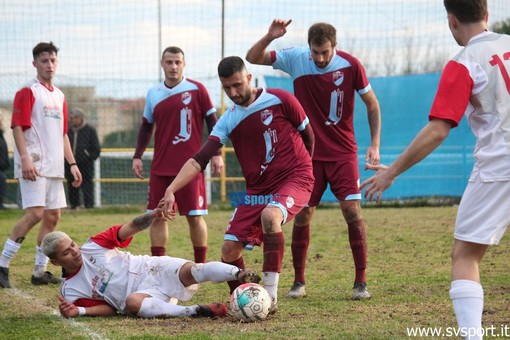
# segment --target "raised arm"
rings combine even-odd
[[[160,203],[157,208],[152,211],[147,212],[134,218],[133,220],[128,223],[124,224],[118,231],[118,236],[119,240],[125,240],[141,231],[146,229],[152,224],[155,219],[159,217],[163,217],[162,204]]]
[[[266,50],[269,44],[274,40],[282,36],[287,32],[286,28],[292,21],[291,19],[287,20],[281,19],[274,19],[267,33],[248,50],[246,57],[247,61],[253,64],[266,65],[272,65],[271,59],[270,52]]]

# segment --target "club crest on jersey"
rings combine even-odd
[[[260,113],[262,122],[264,124],[267,126],[271,123],[273,118],[273,114],[272,110],[266,110],[268,109],[264,110]]]
[[[191,102],[192,96],[187,90],[186,92],[182,93],[181,96],[181,101],[186,105],[187,105]]]
[[[294,199],[290,196],[289,195],[286,199],[286,207],[290,209],[291,208],[294,206]]]
[[[340,86],[343,82],[344,78],[344,73],[341,71],[336,71],[332,74],[333,77],[333,81],[336,86]]]

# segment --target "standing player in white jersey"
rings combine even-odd
[[[68,122],[67,104],[63,93],[52,84],[58,63],[58,48],[52,43],[41,42],[33,48],[33,65],[37,71],[37,77],[16,93],[13,105],[12,126],[15,143],[14,162],[15,176],[19,181],[25,215],[17,222],[5,244],[0,259],[0,287],[10,288],[9,273],[10,262],[20,248],[25,237],[34,226],[42,220],[37,239],[35,265],[31,280],[33,285],[40,285],[52,283],[60,283],[60,279],[53,276],[47,269],[48,258],[41,252],[40,245],[44,236],[55,229],[60,218],[60,209],[67,206],[63,184],[64,174],[64,157],[71,166],[71,174],[74,179],[73,186],[78,187],[82,181],[81,174],[76,164],[67,134]]]
[[[270,65],[291,75],[293,81],[295,94],[309,117],[316,139],[316,146],[313,158],[313,165],[315,184],[309,203],[295,218],[291,245],[295,275],[294,283],[288,296],[298,298],[306,295],[305,284],[305,265],[310,236],[310,225],[314,211],[329,183],[332,192],[339,201],[341,210],[348,227],[349,241],[355,265],[354,285],[352,298],[357,300],[369,298],[366,281],[367,245],[364,221],[361,213],[357,148],[353,123],[355,94],[358,93],[366,106],[371,138],[371,144],[366,152],[365,161],[378,165],[380,158],[379,152],[381,121],[378,100],[366,76],[365,71],[360,61],[351,55],[337,49],[336,30],[332,25],[325,23],[318,23],[311,26],[308,32],[308,46],[299,48],[288,48],[277,51],[265,51],[270,43],[286,33],[286,27],[292,22],[279,19],[274,19],[266,35],[251,47],[246,56],[247,61],[255,64]]]
[[[165,76],[165,80],[148,91],[142,122],[139,132],[136,149],[133,159],[132,168],[136,177],[144,179],[143,166],[141,158],[151,139],[154,126],[155,132],[154,155],[151,166],[147,209],[155,209],[163,196],[165,188],[169,185],[181,167],[201,146],[203,134],[203,125],[205,120],[210,133],[217,120],[216,110],[205,87],[200,83],[183,76],[185,61],[184,53],[179,47],[172,46],[165,49],[162,54],[161,63]],[[176,202],[180,215],[186,216],[189,227],[195,262],[201,263],[206,261],[208,235],[207,226],[203,216],[207,214],[207,202],[204,172],[201,172],[197,178],[188,184],[177,196]],[[165,255],[166,251],[165,247],[168,237],[168,230],[166,220],[161,218],[156,220],[150,230],[151,246],[151,254],[155,256]],[[220,150],[212,157],[211,168],[212,173],[219,174],[224,166]]]
[[[176,215],[172,209],[175,199],[174,195],[201,171],[215,152],[230,139],[241,167],[246,183],[246,196],[242,204],[237,207],[227,227],[222,250],[222,261],[244,269],[243,249],[250,249],[263,243],[263,261],[264,285],[273,300],[271,311],[276,311],[278,281],[284,252],[284,238],[281,226],[290,220],[307,204],[313,185],[313,180],[311,156],[314,148],[314,135],[305,112],[295,97],[286,91],[251,87],[251,78],[241,58],[235,56],[225,58],[218,64],[218,73],[223,89],[234,105],[222,115],[208,139],[199,152],[186,162],[175,179],[166,189],[164,213],[171,219]],[[239,283],[232,281],[228,283],[232,292]]]
[[[380,200],[382,194],[399,175],[426,157],[444,141],[452,128],[456,127],[464,115],[477,139],[474,151],[475,164],[458,210],[454,234],[455,240],[452,253],[452,280],[450,293],[460,330],[469,331],[470,339],[480,339],[484,293],[480,282],[479,265],[489,245],[498,244],[510,222],[510,41],[510,36],[487,31],[488,10],[486,0],[444,0],[449,27],[456,42],[464,48],[445,65],[429,116],[429,121],[402,155],[390,167],[366,165],[371,169],[378,170],[376,174],[362,183],[361,187],[366,188],[365,195],[370,199]]]

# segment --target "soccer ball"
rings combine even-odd
[[[231,295],[230,306],[234,320],[245,322],[252,322],[265,319],[269,313],[272,299],[266,289],[260,285],[255,283],[245,283],[236,288]]]

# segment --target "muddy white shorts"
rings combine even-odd
[[[160,256],[158,257],[150,257],[150,259],[147,263],[146,272],[142,275],[144,276],[139,285],[134,289],[136,293],[144,293],[165,301],[169,301],[172,297],[182,301],[187,301],[191,299],[198,289],[199,285],[195,284],[185,288],[179,277],[179,272],[183,264],[191,261],[188,260],[166,256]]]
[[[47,210],[64,208],[67,206],[63,182],[62,178],[43,177],[39,176],[35,181],[26,180],[19,178],[20,191],[22,199],[22,203],[23,209],[34,207],[43,207]]]

